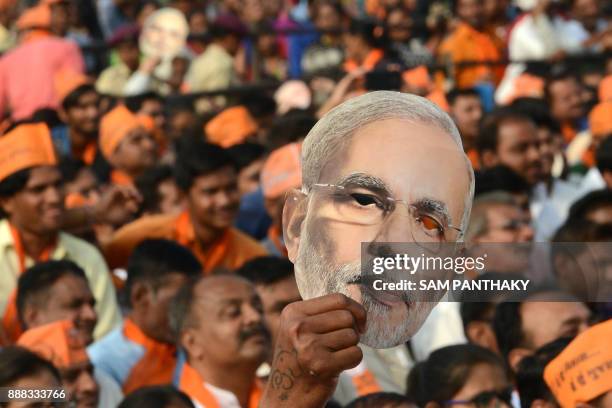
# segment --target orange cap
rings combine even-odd
[[[224,148],[226,148],[244,142],[247,138],[258,131],[258,125],[244,106],[236,106],[227,109],[218,114],[205,125],[204,129],[207,140]]]
[[[63,103],[64,99],[74,91],[81,86],[86,84],[90,84],[91,82],[88,77],[81,73],[75,72],[71,70],[62,70],[56,74],[54,79],[55,83],[55,89],[58,100],[60,104]]]
[[[511,96],[509,102],[515,99],[523,97],[542,98],[544,95],[544,89],[545,83],[543,78],[526,73],[522,73],[515,81],[514,86],[514,91]]]
[[[562,408],[574,408],[580,403],[587,403],[612,389],[612,347],[610,347],[610,339],[612,339],[612,318],[603,323],[597,324],[579,335],[554,359],[544,369],[544,379],[551,391]]]
[[[102,154],[108,159],[112,154],[123,139],[133,130],[137,128],[142,127],[150,132],[154,130],[154,122],[151,117],[143,115],[137,115],[128,110],[124,105],[119,105],[103,116],[100,125],[99,143]]]
[[[404,71],[402,75],[402,80],[406,83],[411,87],[416,88],[422,88],[428,90],[432,87],[432,82],[427,69],[423,64],[412,69]]]
[[[594,107],[591,111],[589,115],[589,123],[592,136],[595,137],[604,136],[612,133],[612,99],[611,101],[605,102],[600,103]]]
[[[599,99],[601,102],[610,101],[612,100],[612,75],[608,75],[600,82],[598,90]]]
[[[56,165],[57,163],[49,129],[45,124],[39,123],[35,124],[22,124],[3,136],[0,136],[0,181],[13,174],[21,170],[31,167],[37,166]]]
[[[51,20],[51,12],[49,6],[44,4],[41,4],[34,7],[29,8],[24,11],[18,19],[16,23],[16,26],[19,31],[30,29],[41,28],[46,29],[50,28]]]
[[[301,143],[291,143],[273,151],[269,156],[264,164],[261,173],[261,181],[264,197],[273,199],[281,196],[290,189],[300,187],[302,182],[301,159]]]
[[[62,320],[27,330],[21,335],[16,344],[34,352],[53,363],[58,368],[67,368],[72,366],[89,360],[86,353],[85,344],[79,337],[78,332],[71,321],[67,320]]]

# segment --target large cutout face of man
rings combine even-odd
[[[405,342],[418,330],[435,304],[430,301],[385,302],[373,296],[356,284],[361,272],[361,243],[411,243],[427,241],[455,242],[463,236],[458,230],[467,223],[472,196],[473,171],[463,151],[458,131],[449,117],[425,99],[412,95],[382,91],[367,94],[347,101],[323,117],[306,138],[303,147],[303,189],[288,197],[283,214],[284,235],[290,259],[294,262],[299,290],[304,300],[336,292],[345,294],[363,305],[367,312],[367,327],[360,341],[369,346],[385,349]],[[378,202],[390,197],[403,202],[392,206],[386,206]]]

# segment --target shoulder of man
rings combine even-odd
[[[253,238],[246,234],[236,228],[231,228],[232,237],[232,241],[233,245],[241,249],[246,253],[250,253],[256,256],[262,256],[268,253],[264,247],[257,241]]]

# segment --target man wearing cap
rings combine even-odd
[[[56,92],[60,106],[59,115],[66,126],[54,128],[52,132],[53,141],[56,149],[63,157],[71,157],[88,165],[93,164],[97,151],[97,141],[100,117],[100,97],[93,85],[85,75],[68,71],[62,71],[56,75],[55,80]]]
[[[61,320],[28,330],[19,338],[18,345],[31,351],[52,362],[55,367],[59,370],[62,381],[62,386],[66,389],[69,401],[73,402],[77,408],[93,408],[98,407],[100,389],[93,376],[93,367],[85,351],[85,345],[77,334],[71,321],[67,320]]]
[[[239,194],[237,186],[237,174],[231,158],[228,153],[218,146],[195,139],[180,145],[175,167],[175,179],[182,194],[186,197],[187,209],[178,215],[168,214],[143,217],[119,229],[103,250],[111,267],[124,267],[132,251],[139,243],[148,238],[162,238],[176,241],[189,248],[202,264],[204,272],[208,274],[219,268],[236,269],[249,259],[266,254],[265,249],[254,240],[233,227],[239,204]]]
[[[612,349],[609,342],[612,337],[612,318],[590,328],[576,337],[557,357],[548,364],[544,370],[544,379],[557,401],[562,408],[585,408],[589,407],[604,408],[612,406]]]
[[[237,82],[237,74],[234,67],[234,58],[240,47],[241,39],[246,33],[246,29],[238,17],[230,14],[226,14],[218,17],[214,22],[210,31],[213,41],[200,56],[193,61],[186,77],[186,82],[190,92],[210,91],[220,89],[224,89],[228,87],[233,83]]]
[[[84,62],[80,51],[76,43],[52,35],[50,31],[51,17],[50,5],[40,4],[23,12],[16,25],[20,35],[20,45],[3,56],[0,60],[0,118],[4,117],[7,110],[13,120],[21,120],[29,117],[37,110],[43,108],[57,108],[59,104],[54,85],[55,74],[64,70],[69,70],[81,74],[84,70]]]
[[[113,169],[110,176],[111,183],[121,185],[133,185],[135,179],[147,169],[153,166],[157,158],[157,146],[152,134],[154,127],[154,123],[151,117],[143,115],[136,115],[131,112],[123,105],[118,105],[101,119],[99,144],[101,152]]]
[[[119,322],[119,312],[108,269],[100,253],[88,243],[60,230],[65,212],[61,190],[61,175],[57,166],[49,131],[45,124],[22,124],[0,138],[0,206],[6,217],[0,221],[0,306],[5,330],[12,332],[14,340],[19,332],[13,300],[18,278],[26,269],[35,263],[51,259],[66,259],[74,261],[84,270],[96,302],[96,310],[99,319],[94,333],[95,337],[100,337]]]
[[[291,143],[280,148],[272,152],[266,161],[261,173],[261,182],[265,203],[266,210],[273,221],[269,229],[267,237],[262,242],[262,244],[270,254],[287,257],[287,250],[283,241],[282,234],[282,210],[286,193],[301,186],[301,164],[300,160],[301,150],[301,143]]]

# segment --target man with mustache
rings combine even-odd
[[[232,227],[239,207],[239,194],[237,186],[237,172],[231,159],[225,150],[220,147],[196,139],[183,143],[178,152],[175,170],[175,179],[179,188],[186,199],[187,209],[178,215],[167,214],[144,217],[118,230],[104,250],[111,267],[124,267],[132,251],[139,243],[148,238],[161,238],[176,241],[190,249],[202,265],[205,273],[209,273],[218,268],[234,269],[240,267],[245,261],[265,254],[265,250],[254,240]]]
[[[170,310],[170,323],[180,345],[187,355],[187,360],[180,370],[178,385],[179,389],[187,394],[198,408],[209,407],[233,407],[258,408],[262,391],[255,377],[256,369],[266,360],[270,347],[270,335],[265,326],[262,303],[253,284],[237,276],[222,275],[201,278],[197,283],[184,286],[174,300]]]
[[[303,188],[289,196],[284,208],[283,227],[289,258],[295,265],[297,284],[304,301],[292,303],[282,312],[270,379],[263,397],[262,407],[322,407],[334,391],[339,373],[358,365],[363,357],[358,343],[378,348],[387,348],[406,342],[419,328],[441,295],[433,296],[432,301],[408,300],[405,294],[378,300],[358,284],[360,275],[361,243],[399,242],[438,245],[460,241],[469,217],[473,192],[473,170],[463,150],[459,132],[450,117],[426,99],[413,95],[383,91],[370,93],[349,100],[332,110],[319,121],[305,139],[302,152]]]

